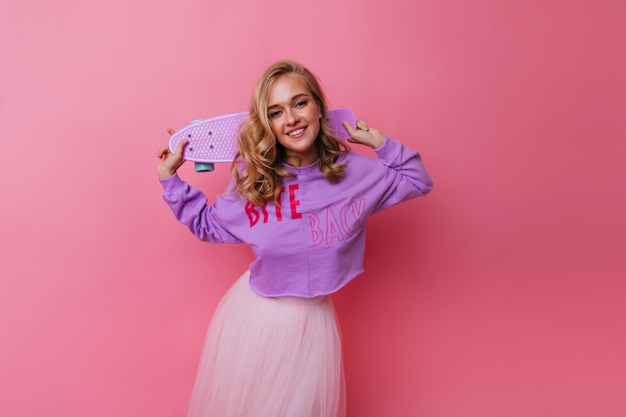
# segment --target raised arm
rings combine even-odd
[[[376,212],[410,199],[428,194],[433,186],[433,181],[424,166],[420,153],[410,149],[398,141],[392,140],[375,128],[370,128],[364,121],[360,120],[357,123],[357,129],[352,129],[347,123],[343,123],[351,138],[350,142],[360,144],[371,147],[377,155],[380,163],[386,167],[383,180],[387,189],[377,205]]]

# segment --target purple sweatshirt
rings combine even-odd
[[[332,184],[322,175],[316,164],[303,167],[285,166],[296,176],[284,178],[279,207],[270,202],[262,207],[253,205],[237,195],[236,191],[218,196],[214,204],[208,206],[206,196],[175,175],[161,181],[164,191],[163,197],[179,221],[187,226],[201,240],[214,243],[250,243],[256,258],[250,265],[250,285],[255,292],[265,297],[284,296],[312,297],[334,293],[363,271],[363,259],[365,247],[365,222],[370,215],[406,200],[427,194],[434,184],[425,169],[420,154],[387,137],[384,144],[376,150],[377,160],[351,151],[340,157],[337,162],[347,165],[345,174],[338,183]],[[233,189],[233,179],[227,190]]]

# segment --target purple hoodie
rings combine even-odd
[[[336,161],[347,166],[345,174],[338,183],[332,184],[322,175],[316,164],[303,167],[285,166],[296,176],[284,178],[279,208],[271,202],[262,207],[255,206],[238,196],[236,191],[218,196],[213,205],[207,205],[207,199],[201,192],[180,179],[177,175],[161,180],[164,191],[163,197],[179,221],[187,226],[201,240],[214,243],[250,243],[256,258],[250,265],[250,285],[255,292],[265,297],[284,296],[312,297],[334,293],[363,271],[363,259],[365,247],[365,222],[370,215],[399,203],[428,193],[434,184],[424,167],[420,154],[407,148],[399,142],[386,138],[384,144],[376,150],[377,160],[350,151]],[[234,186],[234,179],[227,189]]]

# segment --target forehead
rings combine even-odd
[[[284,74],[277,78],[271,86],[268,93],[268,105],[270,106],[280,104],[287,103],[297,96],[303,94],[310,95],[310,93],[305,82],[299,77],[288,74]]]

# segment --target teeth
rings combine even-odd
[[[300,129],[298,129],[294,131],[290,132],[289,133],[290,136],[295,136],[303,132],[305,130],[302,128]]]

